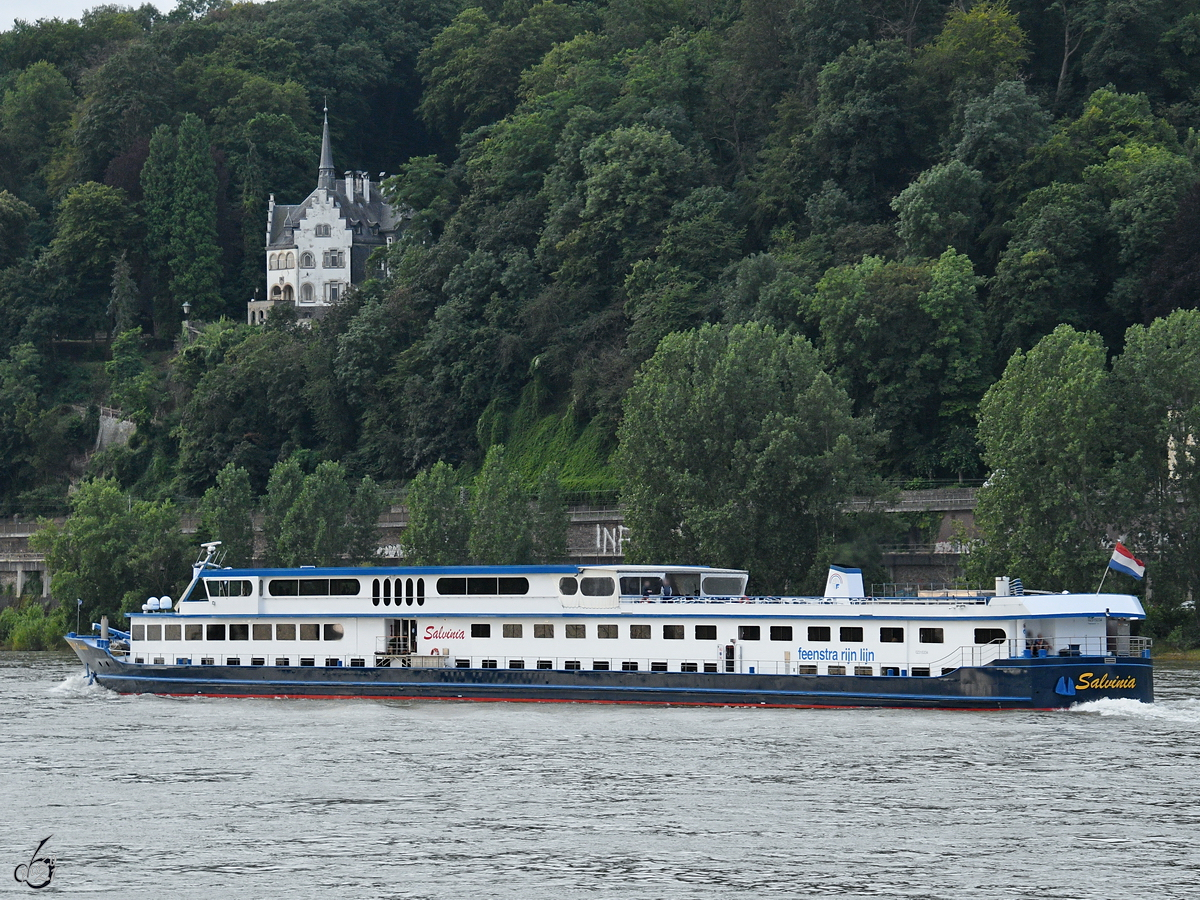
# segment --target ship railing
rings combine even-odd
[[[1055,636],[1051,638],[1016,638],[1007,640],[1007,651],[1009,658],[1064,657],[1080,656],[1131,657],[1149,658],[1153,642],[1150,637],[1123,635],[1092,636],[1074,637]]]
[[[621,604],[670,604],[677,605],[700,604],[708,605],[717,604],[804,605],[927,605],[946,606],[987,605],[992,595],[972,594],[937,594],[916,596],[848,598],[759,596],[731,597],[704,597],[684,596],[674,597],[623,595],[620,599]]]
[[[408,638],[404,636],[377,636],[375,652],[377,655],[392,656],[410,656],[413,651]]]

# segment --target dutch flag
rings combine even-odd
[[[1135,557],[1131,552],[1118,541],[1114,548],[1108,567],[1131,576],[1139,580],[1143,578],[1145,567],[1143,562]]]

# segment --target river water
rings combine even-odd
[[[1099,700],[1066,712],[830,711],[629,707],[565,704],[125,698],[86,683],[73,656],[0,652],[0,894],[163,899],[190,898],[719,898],[1199,898],[1200,882],[1200,667],[1159,664],[1157,704]],[[51,886],[36,892],[8,875],[50,834],[44,853],[57,857]]]

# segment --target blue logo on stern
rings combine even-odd
[[[1076,695],[1076,689],[1072,680],[1066,676],[1061,676],[1058,681],[1055,690],[1056,694],[1064,696],[1072,696]]]

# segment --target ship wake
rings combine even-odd
[[[1106,698],[1077,704],[1069,708],[1069,712],[1105,716],[1127,717],[1178,723],[1191,725],[1200,728],[1200,699],[1188,699],[1160,701],[1153,703],[1144,703],[1131,699]]]

